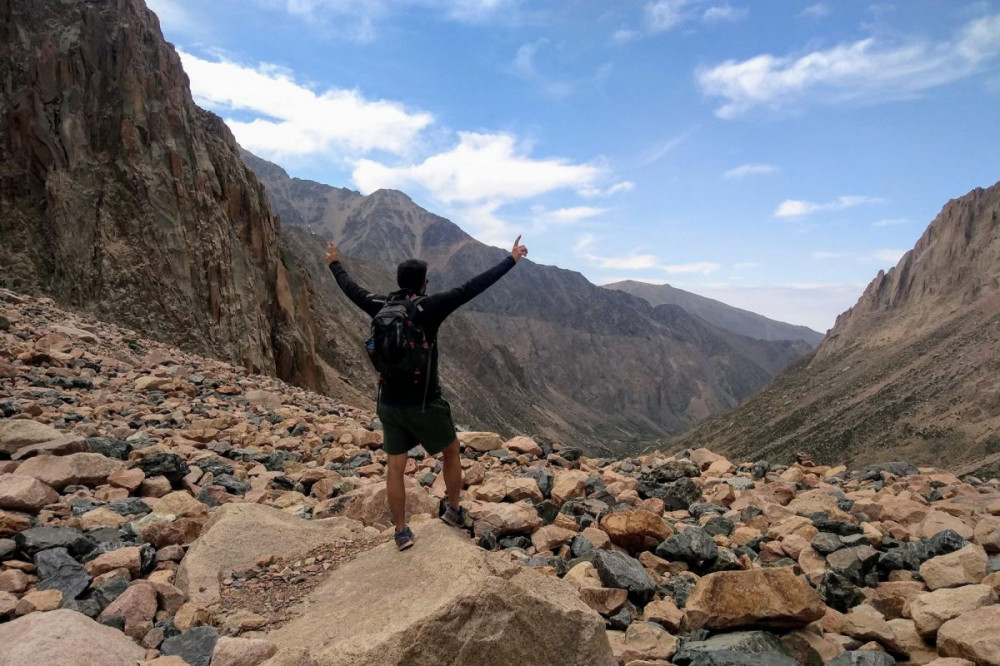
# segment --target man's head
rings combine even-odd
[[[402,289],[408,289],[415,292],[422,293],[426,287],[427,263],[423,261],[415,259],[410,259],[399,264],[397,271],[397,284]]]

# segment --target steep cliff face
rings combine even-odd
[[[641,299],[593,285],[578,273],[525,260],[493,287],[454,315],[441,330],[442,381],[460,421],[510,434],[512,425],[604,453],[621,452],[664,438],[713,413],[729,407],[770,380],[782,368],[810,350],[805,343],[752,340],[715,327],[673,306],[653,307]],[[325,365],[357,387],[372,386],[371,371],[360,350],[367,322],[342,295],[322,262],[322,238],[339,242],[349,271],[367,288],[379,292],[394,290],[394,267],[401,260],[417,255],[429,262],[432,292],[456,286],[502,259],[506,252],[480,244],[448,220],[420,208],[403,193],[383,189],[365,197],[352,191],[288,177],[280,167],[244,154],[264,183],[284,226],[282,234],[299,266],[298,274],[310,290],[316,324],[316,348]]]
[[[232,135],[221,119],[195,106],[178,56],[162,37],[156,17],[138,0],[0,0],[0,284],[17,290],[46,293],[60,302],[135,329],[146,335],[214,355],[318,389],[321,381],[314,364],[304,294],[292,291],[279,254],[277,224],[260,183],[242,161]]]
[[[1000,183],[986,189],[977,189],[947,204],[915,245],[892,270],[877,275],[854,307],[842,314],[813,357],[796,364],[768,387],[730,412],[701,424],[675,442],[674,446],[716,445],[727,451],[752,456],[789,459],[795,451],[808,451],[820,461],[846,460],[858,463],[899,457],[971,472],[989,465],[1000,469]]]

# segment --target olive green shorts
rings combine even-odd
[[[389,455],[404,454],[419,444],[432,456],[441,452],[457,438],[449,403],[441,397],[428,402],[424,411],[421,406],[405,407],[398,407],[382,404],[378,408],[378,415],[382,424],[384,440],[383,449]]]

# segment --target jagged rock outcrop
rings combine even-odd
[[[0,4],[0,186],[0,286],[50,295],[61,303],[87,311],[187,349],[198,350],[317,389],[323,384],[315,363],[305,294],[293,289],[279,253],[277,221],[255,176],[242,162],[233,137],[220,118],[195,106],[177,53],[163,39],[156,16],[139,0],[78,1],[74,0],[3,0]]]
[[[442,379],[459,420],[508,434],[511,422],[528,432],[570,441],[590,450],[617,454],[665,437],[748,396],[810,348],[804,342],[755,340],[719,329],[675,306],[652,307],[637,297],[596,287],[578,273],[524,261],[501,281],[454,316],[441,331]],[[380,190],[368,196],[290,177],[277,166],[244,152],[244,157],[265,183],[273,208],[283,218],[282,238],[297,265],[293,271],[308,286],[316,331],[316,350],[323,362],[355,385],[371,384],[369,365],[358,350],[368,323],[343,297],[322,262],[322,238],[339,242],[349,269],[366,288],[379,291],[394,290],[394,267],[401,260],[417,255],[430,263],[432,292],[459,284],[500,260],[505,252],[479,243],[448,220],[422,209],[400,191]]]
[[[994,473],[1000,468],[1000,286],[1000,188],[1000,183],[950,201],[896,267],[877,275],[854,307],[842,314],[814,355],[793,365],[772,384],[735,409],[699,425],[672,444],[677,447],[704,445],[736,455],[790,460],[796,451],[806,451],[818,462],[848,461],[858,464],[902,457],[963,472]]]

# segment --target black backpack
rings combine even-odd
[[[372,320],[370,337],[366,342],[366,350],[369,358],[380,375],[380,384],[389,378],[396,380],[412,377],[414,382],[424,381],[425,385],[425,398],[429,386],[432,357],[432,346],[423,330],[416,322],[416,315],[425,296],[412,300],[408,294],[398,294],[390,296]]]

